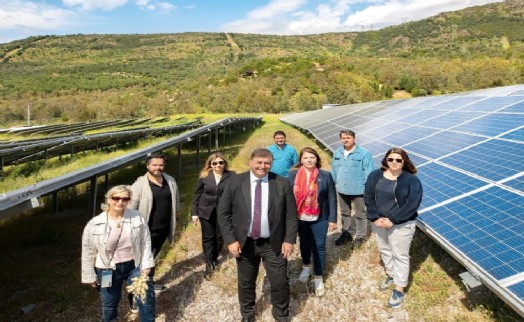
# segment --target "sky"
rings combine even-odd
[[[365,31],[422,19],[447,11],[453,11],[472,6],[498,2],[503,0],[181,0],[14,0],[0,0],[0,43],[41,35],[94,34],[139,34],[193,32],[227,32],[284,35],[316,34],[332,32]]]

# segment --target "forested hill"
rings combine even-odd
[[[211,33],[182,33],[174,34],[38,36],[0,45],[0,124],[11,124],[24,119],[26,106],[32,106],[32,118],[41,123],[55,119],[79,121],[208,112],[284,112],[317,109],[324,103],[353,103],[391,98],[396,91],[403,90],[415,96],[453,92],[520,83],[524,83],[524,0],[508,0],[503,2],[445,13],[417,22],[409,22],[375,31],[295,36]]]

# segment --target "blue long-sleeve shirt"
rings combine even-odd
[[[342,147],[336,150],[333,156],[331,173],[338,192],[345,195],[363,195],[365,184],[368,176],[374,168],[372,156],[370,152],[360,146],[356,145],[353,151],[345,159],[344,154],[344,148]]]
[[[298,163],[298,155],[294,147],[285,143],[281,150],[276,143],[267,148],[272,153],[273,159],[272,165],[270,171],[277,174],[282,176],[287,177],[290,169],[292,166]]]

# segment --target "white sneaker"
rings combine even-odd
[[[309,279],[311,272],[311,267],[307,266],[304,266],[302,271],[299,276],[299,281],[302,282],[307,282]]]
[[[320,297],[324,296],[325,292],[324,284],[322,279],[314,279],[313,282],[314,289],[316,296]]]

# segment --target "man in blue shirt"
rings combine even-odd
[[[282,176],[287,177],[289,171],[292,166],[298,163],[298,155],[295,148],[293,146],[286,144],[286,134],[282,131],[276,131],[273,136],[275,144],[271,145],[268,149],[272,154],[273,158],[273,162],[270,171],[277,174]]]
[[[355,230],[355,239],[353,243],[353,247],[358,247],[363,243],[367,236],[367,220],[364,199],[363,200],[364,187],[368,176],[374,167],[372,156],[370,152],[355,144],[355,133],[350,130],[342,130],[339,135],[343,146],[337,149],[333,156],[331,173],[336,185],[338,195],[338,199],[342,222],[342,233],[339,238],[335,241],[335,245],[342,245],[352,240],[352,236],[350,232],[350,227]],[[352,208],[354,217],[351,216]]]

